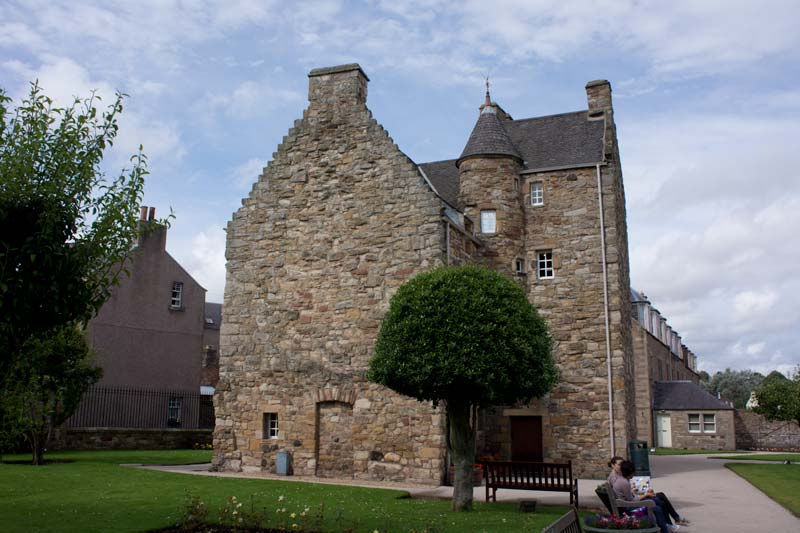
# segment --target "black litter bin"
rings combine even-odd
[[[634,466],[636,476],[651,476],[649,461],[649,449],[646,441],[636,440],[630,441],[628,446],[629,450],[629,458]]]

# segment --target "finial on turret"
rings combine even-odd
[[[491,105],[491,101],[489,89],[489,79],[488,74],[485,80],[486,91],[485,96],[485,101],[484,105],[486,106],[490,106]]]

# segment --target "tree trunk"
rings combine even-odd
[[[44,463],[45,440],[42,435],[37,432],[33,432],[31,436],[30,440],[32,451],[32,465],[43,465]]]
[[[450,443],[452,447],[455,477],[453,481],[453,492],[452,511],[468,511],[472,510],[473,494],[473,468],[475,448],[475,440],[474,431],[470,421],[470,405],[448,402],[446,407],[450,430]]]

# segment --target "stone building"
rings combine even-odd
[[[481,413],[479,437],[480,448],[518,459],[572,460],[577,476],[602,476],[604,461],[636,435],[633,344],[625,203],[609,82],[597,80],[586,85],[588,110],[516,121],[487,95],[474,128],[459,158],[417,165],[399,149],[366,107],[368,77],[357,64],[313,70],[309,75],[309,105],[290,130],[227,227],[227,275],[220,340],[220,382],[214,397],[217,415],[214,464],[219,469],[254,471],[273,469],[278,450],[290,451],[296,474],[440,483],[445,476],[447,457],[444,412],[364,380],[381,319],[395,290],[413,275],[439,265],[479,261],[515,278],[550,324],[561,381],[550,395],[529,405],[499,406]]]

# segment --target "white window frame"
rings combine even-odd
[[[702,433],[702,426],[701,415],[698,413],[688,413],[688,429],[689,433]],[[695,429],[692,428],[695,427]]]
[[[544,205],[543,194],[543,181],[535,181],[530,183],[530,205],[535,207]]]
[[[263,426],[263,439],[279,439],[279,420],[278,413],[271,412],[269,413],[264,413]]]
[[[496,210],[490,209],[486,210],[481,210],[480,214],[481,228],[481,234],[497,234],[497,229]],[[487,227],[491,225],[491,228]],[[491,231],[487,230],[491,229]]]
[[[711,413],[703,413],[701,417],[702,423],[702,429],[703,433],[716,433],[716,418],[715,414]],[[710,426],[710,429],[707,429],[707,426]]]
[[[183,290],[184,284],[181,282],[175,281],[172,286],[170,306],[170,309],[183,309]]]
[[[542,250],[537,252],[537,275],[538,279],[554,279],[553,253],[552,250]]]

